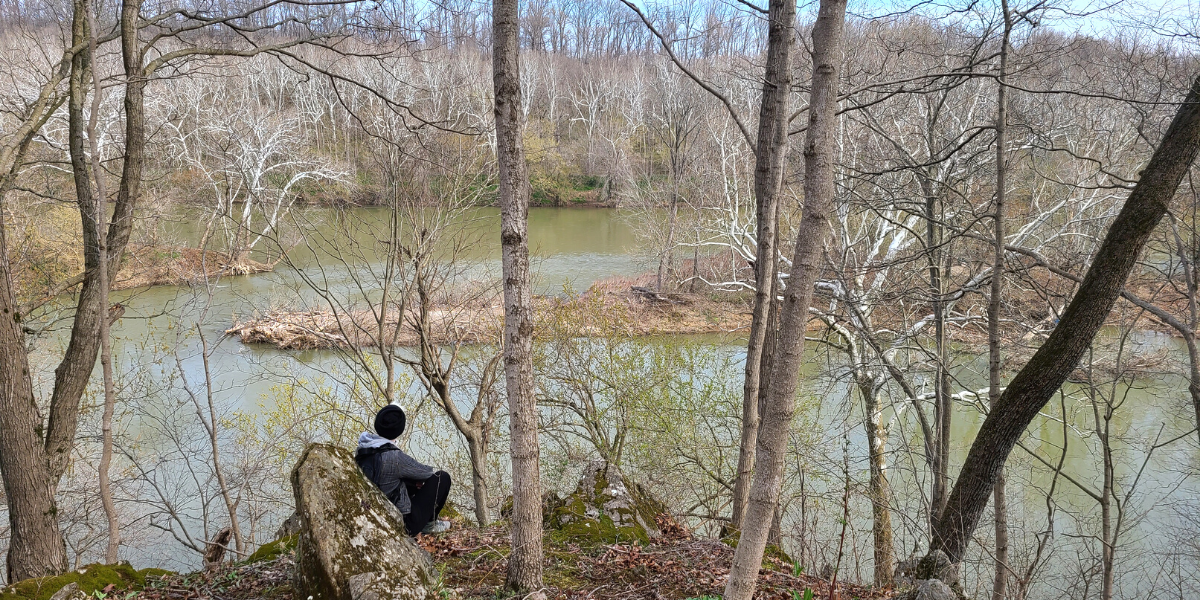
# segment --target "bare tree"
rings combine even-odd
[[[779,208],[788,148],[788,101],[791,93],[792,71],[791,53],[795,34],[795,4],[786,2],[770,2],[768,21],[768,43],[757,139],[755,147],[754,185],[756,225],[755,298],[746,356],[742,432],[740,443],[738,472],[734,486],[731,527],[741,530],[750,497],[751,478],[755,468],[757,441],[761,426],[759,408],[764,396],[762,392],[763,366],[772,364],[774,349],[769,347],[768,332],[772,327],[770,316],[774,312],[778,290],[776,282]]]
[[[1001,303],[1005,268],[1005,227],[1004,216],[1008,170],[1007,160],[1008,92],[1006,85],[1010,39],[1013,27],[1013,20],[1007,0],[1001,0],[1003,26],[1001,40],[997,98],[996,137],[996,184],[993,220],[994,228],[993,260],[987,312],[988,320],[989,387],[988,392],[989,403],[995,407],[1002,393]],[[995,569],[992,600],[1005,600],[1008,580],[1008,533],[1006,487],[1005,475],[1003,465],[997,475],[993,493],[993,502],[995,541]]]
[[[741,536],[725,591],[725,599],[746,600],[752,597],[781,488],[785,454],[794,411],[798,375],[803,356],[804,337],[813,290],[821,268],[821,257],[829,231],[829,220],[835,192],[835,182],[838,75],[841,66],[840,51],[843,38],[846,4],[844,0],[822,0],[812,34],[812,88],[809,106],[809,123],[805,148],[804,213],[797,230],[794,256],[787,290],[779,310],[781,327],[768,382],[761,427],[756,447],[754,476]],[[773,2],[772,11],[785,10]]]
[[[540,596],[542,585],[542,527],[540,474],[536,400],[532,369],[533,307],[528,256],[528,209],[530,193],[522,137],[524,126],[522,112],[519,52],[519,13],[517,0],[493,0],[493,71],[497,156],[499,171],[499,201],[501,208],[501,243],[505,317],[503,351],[509,414],[513,491],[512,543],[506,585],[510,589],[528,591]]]
[[[1197,78],[1121,211],[1110,227],[1074,297],[1049,337],[1015,376],[985,420],[972,444],[944,512],[936,525],[931,550],[944,551],[954,563],[961,561],[980,517],[989,500],[998,474],[1013,446],[1045,403],[1073,370],[1107,317],[1140,253],[1160,219],[1166,214],[1180,182],[1191,166],[1200,148],[1200,79]]]
[[[271,18],[256,21],[267,6],[257,5],[213,15],[143,18],[138,0],[123,1],[116,28],[95,40],[97,45],[120,39],[124,71],[125,149],[111,218],[99,214],[85,148],[83,110],[87,90],[82,83],[90,61],[87,17],[81,0],[72,5],[71,44],[56,63],[14,137],[2,152],[7,178],[0,190],[5,194],[13,188],[33,139],[49,117],[47,109],[68,100],[68,149],[83,237],[84,274],[76,281],[80,286],[69,342],[57,367],[46,420],[39,413],[29,376],[29,355],[20,321],[24,316],[13,300],[11,265],[0,260],[0,286],[10,288],[0,298],[11,325],[0,329],[0,370],[13,385],[0,388],[0,438],[13,443],[0,451],[0,466],[10,504],[9,517],[13,531],[7,562],[9,579],[20,579],[56,573],[66,568],[62,539],[54,520],[55,508],[54,492],[68,467],[78,427],[81,401],[101,349],[100,322],[109,315],[102,301],[100,271],[101,228],[104,232],[106,282],[112,284],[133,228],[133,214],[139,200],[146,152],[144,87],[160,68],[190,57],[218,55],[248,56],[309,41],[307,37],[292,37],[274,46],[250,44],[209,47],[186,44],[168,50],[160,47],[191,33],[221,27],[244,33],[244,41],[279,24]],[[147,41],[139,40],[139,32],[147,28],[154,31]],[[67,78],[71,79],[65,97],[57,88]],[[166,14],[185,16],[167,7]]]

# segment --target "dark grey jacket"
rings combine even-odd
[[[369,432],[363,432],[359,438],[355,459],[368,478],[376,484],[402,514],[408,514],[411,509],[411,503],[404,481],[418,482],[427,480],[435,474],[435,469],[417,461],[398,448],[391,441]]]

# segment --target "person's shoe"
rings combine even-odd
[[[423,528],[422,533],[427,534],[438,534],[446,532],[452,527],[449,521],[441,520],[434,520],[429,523]]]

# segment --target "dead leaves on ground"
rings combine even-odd
[[[545,580],[547,597],[562,600],[671,600],[719,595],[723,592],[734,550],[719,541],[694,539],[681,527],[677,529],[667,526],[668,535],[647,546],[617,544],[588,548],[547,535]],[[463,598],[494,598],[502,589],[507,568],[508,532],[501,525],[482,530],[462,529],[440,536],[420,536],[419,541],[433,556],[442,574],[444,584]],[[791,566],[769,557],[761,574],[756,598],[790,600],[802,596],[806,588],[813,590],[815,598],[830,598],[829,582],[814,576],[791,574]],[[880,599],[889,597],[887,592],[859,586],[838,584],[839,598]]]
[[[295,570],[294,558],[289,554],[285,554],[277,559],[249,564],[227,563],[219,568],[186,574],[171,574],[154,580],[148,579],[144,590],[136,595],[135,600],[292,600],[293,594],[291,579]]]

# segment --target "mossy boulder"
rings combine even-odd
[[[545,503],[545,522],[554,532],[573,541],[588,543],[646,543],[661,535],[656,523],[656,517],[666,511],[665,505],[655,499],[640,485],[626,480],[615,466],[600,461],[589,464],[577,488],[564,499],[550,498]]]
[[[400,513],[362,473],[347,450],[324,444],[313,444],[305,451],[291,475],[297,513],[300,517],[296,564],[296,597],[314,600],[433,600],[437,584],[430,556],[406,534]]]
[[[0,589],[0,600],[48,600],[57,592],[70,585],[74,584],[79,592],[87,596],[93,596],[95,592],[102,591],[111,584],[113,591],[136,591],[144,588],[147,577],[156,577],[169,574],[169,571],[158,569],[135,570],[129,563],[124,562],[113,565],[92,564],[61,575],[25,580]]]
[[[246,561],[248,563],[255,563],[273,560],[296,549],[298,542],[298,533],[293,535],[282,537],[259,547],[255,552],[250,555]]]

